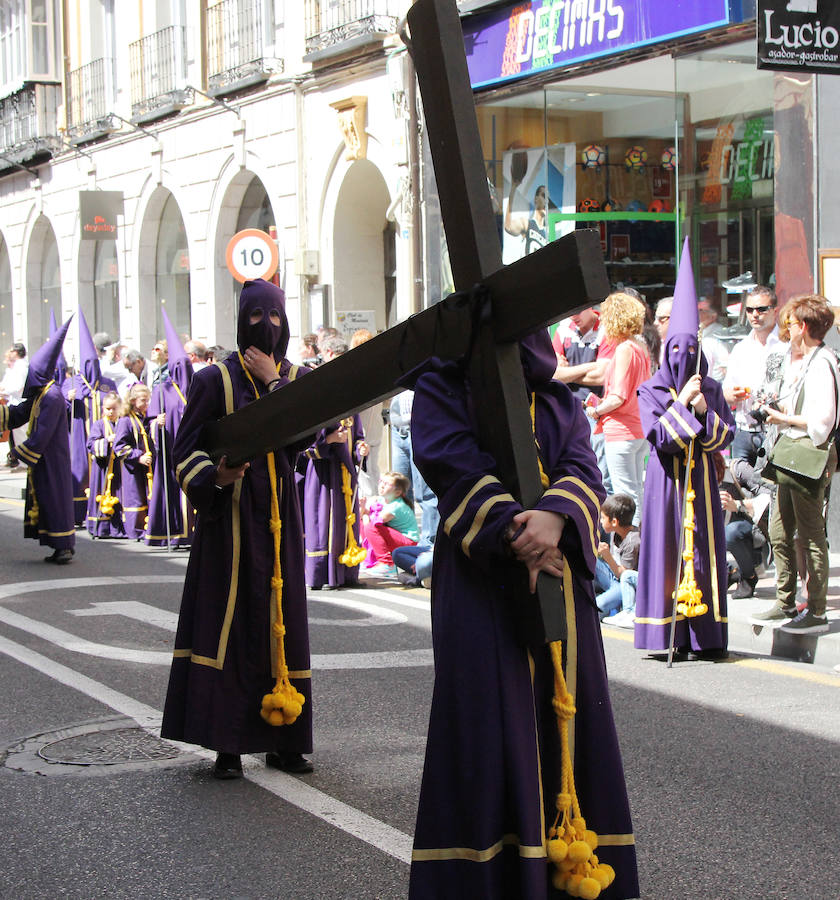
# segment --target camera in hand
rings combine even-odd
[[[768,416],[768,411],[764,407],[777,411],[781,411],[777,401],[774,399],[768,399],[759,406],[752,410],[751,414],[754,419],[762,425],[766,423]]]

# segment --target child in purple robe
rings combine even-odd
[[[150,399],[150,391],[146,385],[138,382],[130,388],[127,400],[127,411],[119,420],[115,429],[114,452],[122,464],[121,482],[122,494],[121,498],[126,536],[141,541],[146,529],[151,488],[154,447],[151,439],[148,419],[146,415]]]
[[[699,352],[699,317],[687,239],[680,265],[662,363],[657,373],[639,388],[639,406],[642,425],[651,447],[645,482],[635,616],[635,646],[640,649],[668,650],[675,591],[679,585],[678,567],[683,529],[683,505],[687,470],[693,495],[693,558],[689,572],[693,576],[706,610],[698,615],[677,613],[674,649],[702,658],[718,659],[727,655],[727,570],[724,522],[713,456],[732,443],[735,429],[733,416],[719,383],[709,376],[705,356]],[[686,573],[684,562],[679,572]]]
[[[412,422],[412,444],[419,469],[439,500],[441,519],[435,546],[432,586],[432,632],[435,660],[435,682],[410,877],[410,900],[517,900],[547,900],[569,876],[554,865],[552,827],[561,805],[566,826],[571,796],[559,793],[570,773],[561,761],[561,746],[567,747],[589,844],[574,849],[584,857],[597,844],[598,874],[605,882],[586,885],[605,898],[638,897],[634,844],[620,755],[609,700],[601,634],[593,590],[599,506],[604,494],[582,407],[565,385],[551,380],[557,362],[546,332],[521,341],[521,355],[533,411],[535,445],[543,474],[544,493],[534,509],[524,510],[502,486],[494,459],[476,442],[470,388],[459,365],[447,364],[421,375],[416,383]],[[539,571],[563,578],[569,636],[562,649],[566,689],[564,711],[578,710],[565,723],[567,738],[561,742],[553,698],[557,677],[556,644],[528,647],[520,638],[522,567],[528,570],[532,591]],[[607,863],[614,868],[615,880],[609,883]]]
[[[15,445],[14,454],[28,467],[23,536],[37,540],[55,551],[44,561],[60,564],[69,563],[74,555],[75,533],[73,509],[73,495],[67,427],[66,405],[60,390],[53,380],[57,362],[70,322],[70,319],[31,357],[21,403],[14,406],[0,406],[0,432],[29,423],[26,439]]]
[[[218,751],[212,775],[222,780],[242,777],[241,753],[266,752],[266,765],[299,774],[313,771],[312,763],[302,755],[312,751],[312,700],[302,532],[298,495],[294,485],[294,465],[299,448],[286,448],[237,467],[228,466],[225,456],[215,465],[201,446],[203,427],[308,372],[284,359],[289,337],[283,290],[262,280],[245,283],[240,296],[237,332],[238,352],[195,373],[173,450],[178,481],[198,514],[183,593],[161,732],[163,737],[200,745]]]
[[[88,502],[87,527],[93,538],[118,538],[125,537],[120,499],[121,491],[121,465],[114,452],[115,427],[118,420],[122,402],[116,392],[107,393],[102,402],[102,417],[92,426],[88,440],[87,449],[92,461]]]

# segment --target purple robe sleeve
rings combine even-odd
[[[16,405],[0,405],[0,432],[19,427],[28,422],[31,413],[33,402],[32,398],[28,398]]]
[[[723,450],[734,438],[734,420],[720,388],[714,383],[710,385],[704,380],[703,391],[707,401],[707,412],[699,418],[693,410],[663,391],[642,387],[639,392],[639,405],[642,424],[648,441],[655,450],[672,455],[685,454],[693,438],[705,452]]]
[[[100,418],[92,427],[87,442],[87,452],[98,459],[107,459],[111,451],[110,442],[104,437],[104,425]]]
[[[145,471],[147,467],[143,466],[137,461],[145,452],[145,447],[139,446],[135,437],[131,419],[128,415],[119,419],[115,428],[114,450],[115,456],[121,459],[129,472],[135,473],[141,469]]]
[[[178,430],[172,452],[176,478],[193,507],[200,514],[213,514],[221,511],[227,499],[232,494],[232,487],[228,486],[221,490],[216,487],[215,479],[217,468],[200,444],[204,425],[225,415],[224,392],[221,374],[217,366],[209,366],[196,372],[191,382],[187,397],[187,402]]]
[[[488,570],[509,554],[505,533],[512,519],[522,508],[504,487],[495,473],[495,459],[478,446],[469,416],[463,384],[450,374],[442,372],[422,375],[416,384],[412,415],[412,449],[415,461],[428,484],[437,496],[442,528],[455,545],[476,564]]]
[[[56,392],[50,390],[42,397],[37,414],[30,433],[24,442],[15,445],[15,453],[18,458],[30,467],[36,465],[40,460],[45,450],[52,441],[62,439],[67,440],[66,407],[62,397]]]

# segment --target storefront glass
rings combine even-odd
[[[156,253],[156,283],[157,335],[163,336],[164,330],[160,310],[164,307],[178,334],[192,334],[189,275],[190,265],[187,238],[183,220],[174,197],[170,194],[165,203],[161,214]]]
[[[97,241],[94,253],[94,331],[105,332],[115,340],[119,339],[120,328],[119,307],[119,272],[115,241]]]

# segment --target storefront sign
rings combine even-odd
[[[81,230],[81,239],[101,241],[116,240],[117,236],[117,216],[123,214],[123,195],[121,191],[79,191],[79,199]]]
[[[226,262],[228,270],[235,279],[241,283],[259,278],[271,280],[278,267],[279,255],[277,245],[266,232],[259,229],[244,229],[231,238],[226,249]]]
[[[759,0],[757,19],[757,68],[813,73],[840,74],[840,4],[835,0]]]
[[[471,82],[475,89],[527,76],[536,72],[561,68],[585,60],[617,53],[725,25],[737,20],[730,12],[729,0],[582,0],[576,3],[565,0],[532,0],[469,17],[462,22]]]

